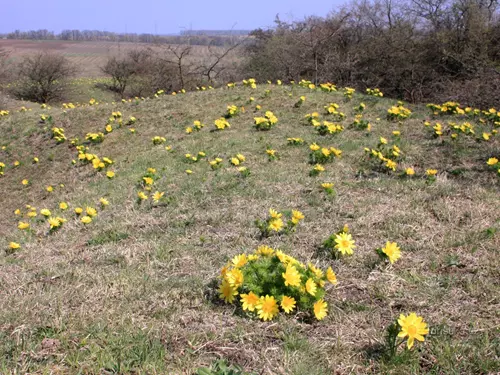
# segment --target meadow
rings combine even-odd
[[[499,278],[500,180],[499,113],[493,109],[463,108],[457,102],[440,105],[413,105],[382,97],[376,90],[365,93],[306,82],[287,85],[245,82],[218,88],[118,101],[87,100],[85,105],[41,106],[4,111],[0,117],[0,248],[0,374],[230,374],[221,370],[201,370],[222,359],[253,374],[491,374],[500,372],[500,293]],[[414,342],[404,321],[413,312],[423,319],[426,325]],[[252,302],[248,297],[258,290],[274,296]],[[391,325],[400,336],[392,348],[387,337]],[[284,300],[283,289],[294,294],[296,305]]]

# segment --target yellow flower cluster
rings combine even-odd
[[[228,121],[224,118],[222,117],[214,121],[215,126],[216,130],[223,130],[230,127],[230,125]]]
[[[160,145],[165,143],[166,142],[166,138],[161,136],[156,136],[152,138],[152,141],[154,145]]]
[[[64,129],[59,127],[53,127],[52,130],[52,138],[55,139],[57,143],[62,143],[66,141],[66,137],[64,133]]]
[[[251,87],[252,89],[256,89],[257,87],[256,80],[253,78],[249,78],[251,79],[244,80],[242,81],[243,85],[247,87]]]
[[[367,88],[366,91],[367,95],[368,95],[376,97],[383,97],[383,93],[377,88],[373,89]]]
[[[287,143],[290,145],[300,145],[304,144],[304,140],[302,138],[296,137],[292,137],[294,138],[287,138]]]
[[[356,90],[354,88],[346,87],[344,88],[344,92],[343,94],[346,99],[347,100],[351,100],[353,95],[354,94]]]
[[[346,116],[344,113],[339,111],[340,106],[336,103],[330,103],[330,104],[324,107],[328,115],[332,115],[335,119],[339,120],[343,120]]]
[[[272,320],[279,314],[280,310],[287,314],[301,310],[313,314],[318,321],[324,319],[328,313],[328,305],[324,300],[326,282],[337,284],[337,278],[330,266],[325,272],[309,263],[307,266],[280,250],[276,250],[267,246],[261,246],[253,253],[248,255],[243,253],[234,257],[221,271],[221,283],[219,289],[219,295],[221,299],[230,304],[239,302],[242,309],[250,314],[254,314],[264,321]]]
[[[195,122],[194,120],[193,126],[187,127],[186,129],[186,133],[189,134],[190,134],[194,131],[200,131],[204,126],[205,125],[201,123],[201,121],[196,120]]]
[[[269,130],[278,122],[278,118],[270,111],[266,111],[264,117],[258,117],[254,118],[255,126],[257,130]]]
[[[409,109],[404,107],[402,102],[398,102],[397,106],[392,106],[389,110],[388,108],[388,113],[387,118],[390,120],[404,120],[408,118],[411,114],[412,113]]]

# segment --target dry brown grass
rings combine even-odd
[[[103,129],[112,109],[138,118],[136,136],[123,129],[117,129],[91,150],[115,160],[116,179],[111,181],[85,167],[71,167],[75,152],[65,144],[56,146],[44,126],[37,125],[38,111],[16,114],[0,121],[1,144],[9,144],[0,159],[10,165],[15,159],[24,162],[20,168],[8,169],[0,184],[3,193],[0,211],[0,237],[21,242],[24,248],[14,254],[0,257],[0,334],[3,363],[0,372],[85,373],[187,374],[217,358],[224,358],[262,374],[493,373],[498,369],[499,290],[498,286],[499,177],[485,168],[485,160],[498,152],[498,137],[487,143],[464,140],[443,146],[428,136],[420,121],[428,114],[424,108],[415,108],[415,117],[400,125],[374,119],[384,117],[391,100],[380,100],[366,111],[374,129],[369,135],[349,129],[334,137],[320,137],[306,124],[302,116],[331,102],[343,103],[340,95],[294,89],[291,99],[286,88],[272,86],[270,98],[260,98],[265,88],[208,91],[144,101],[137,105],[104,105],[70,111],[51,110],[56,125],[65,128],[68,138]],[[334,268],[340,283],[326,293],[331,312],[325,321],[309,324],[291,317],[265,323],[239,315],[233,307],[219,302],[212,283],[228,258],[264,243],[284,250],[303,261]],[[48,237],[40,231],[32,238],[22,238],[13,211],[27,203],[57,211],[58,201],[68,201],[71,207],[95,203],[104,195],[112,204],[98,216],[96,222],[85,228],[69,213],[63,213],[69,220],[61,231]],[[410,355],[390,363],[379,358],[385,329],[399,314],[413,311],[425,317],[432,327],[448,327],[452,334],[440,331]],[[388,137],[395,128],[402,131],[403,166],[415,166],[418,172],[435,167],[440,171],[436,184],[427,185],[424,178],[405,179],[371,170],[362,159],[364,146],[375,146],[380,135]],[[270,132],[256,132],[252,127],[252,109],[231,120],[231,129],[213,134],[208,131],[229,104],[244,105],[249,96],[276,114],[281,122]],[[269,208],[302,210],[307,218],[294,234],[261,240],[252,221],[265,216]],[[172,199],[168,205],[152,209],[136,205],[137,182],[147,167],[154,167],[162,177],[156,185]],[[204,161],[193,165],[184,162],[184,153],[204,150],[209,158],[245,154],[252,175],[243,180],[229,164],[216,174]],[[358,246],[353,257],[337,260],[317,250],[322,241],[348,223]],[[327,166],[325,176],[309,178],[308,145],[312,142],[345,150],[342,158]],[[373,249],[395,240],[403,250],[402,260],[390,267],[379,265]],[[328,199],[318,186],[321,181],[334,181],[338,196]],[[198,118],[208,126],[199,133],[186,135],[183,129]],[[152,136],[165,136],[175,152],[167,153],[162,146],[152,146]],[[365,97],[356,97],[353,102],[340,104],[351,122],[353,107]],[[298,147],[286,146],[286,137],[303,137],[307,144]],[[265,147],[276,148],[282,159],[268,163]],[[42,349],[43,338],[59,339],[57,348]],[[293,104],[302,93],[308,96],[303,108],[293,109]],[[45,185],[66,185],[52,194],[45,192]],[[28,177],[33,184],[27,189],[19,182]],[[39,166],[29,164],[34,155],[40,158]],[[195,172],[190,177],[183,172],[188,167]],[[459,176],[452,172],[463,168]]]
[[[105,76],[101,70],[107,61],[109,57],[124,55],[129,51],[133,50],[150,48],[157,52],[162,52],[165,48],[154,44],[119,42],[83,42],[61,41],[41,41],[0,39],[0,47],[10,52],[12,61],[15,61],[21,57],[43,51],[59,53],[66,57],[76,67],[77,71],[76,77],[92,78]],[[196,62],[209,58],[211,50],[217,53],[223,51],[224,47],[212,47],[193,45],[190,60]],[[229,63],[239,61],[239,57],[236,51],[228,56]],[[182,48],[187,46],[180,45],[175,47]]]

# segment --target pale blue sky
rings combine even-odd
[[[274,16],[279,13],[282,19],[300,19],[307,15],[325,16],[330,11],[344,3],[344,0],[238,0],[120,0],[2,0],[0,32],[9,32],[14,30],[47,29],[58,33],[63,29],[93,29],[120,32],[155,33],[155,27],[159,34],[170,33],[178,33],[182,28],[205,29],[244,29],[266,28],[273,25]]]

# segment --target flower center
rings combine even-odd
[[[414,325],[410,325],[407,330],[409,335],[409,336],[413,336],[417,333],[417,329]]]

